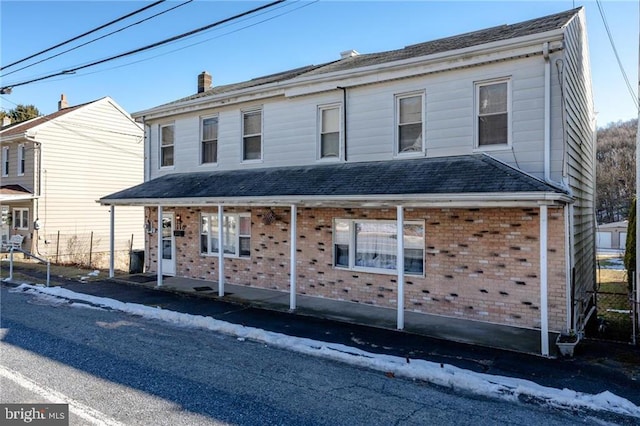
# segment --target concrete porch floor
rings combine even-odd
[[[541,355],[541,339],[539,330],[520,328],[469,320],[405,311],[405,332],[458,342],[537,355]],[[225,284],[225,296],[219,298],[217,282],[178,277],[164,277],[162,287],[158,288],[156,275],[148,274],[135,274],[115,278],[114,280],[165,291],[183,293],[271,310],[289,312],[290,294],[286,292],[231,284]],[[297,294],[295,314],[381,328],[395,330],[397,325],[397,310],[346,301],[340,301]],[[549,333],[549,343],[550,357],[560,356],[555,343],[557,333]]]

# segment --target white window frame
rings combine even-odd
[[[200,118],[200,165],[205,166],[210,166],[218,164],[219,146],[219,129],[220,121],[218,115],[211,115],[209,116],[204,116]],[[204,122],[211,119],[216,119],[218,128],[217,135],[215,142],[216,146],[215,161],[211,162],[204,162],[204,146],[205,142],[210,142],[209,140],[205,141],[204,138]]]
[[[18,153],[17,158],[18,156],[17,165],[17,172],[18,176],[24,176],[25,172],[26,165],[25,163],[26,161],[25,156],[26,152],[25,145],[23,144],[19,144],[18,147]]]
[[[240,234],[240,218],[244,218],[248,220],[251,227],[251,213],[224,213],[223,216],[224,216],[223,220],[228,217],[234,217],[238,225],[238,231],[236,234],[235,249],[236,249],[235,253],[224,253],[225,258],[251,259],[251,251],[249,251],[249,255],[240,255],[240,240],[244,238],[249,240],[249,245],[251,248],[251,229],[249,230],[249,234]],[[209,225],[214,218],[217,222],[218,216],[218,212],[212,213],[201,213],[199,225],[200,229],[200,242],[199,244],[201,256],[211,256],[218,257],[218,250],[213,251],[210,242],[212,238],[217,239],[219,234],[210,235],[210,229],[209,232],[203,232],[202,225],[203,217],[207,217]],[[207,242],[207,251],[203,251],[202,242],[202,237],[206,234]]]
[[[343,157],[344,130],[343,115],[343,107],[341,103],[335,103],[333,104],[322,105],[318,106],[317,119],[317,148],[316,157],[318,161],[329,162],[342,161]],[[338,155],[335,157],[322,157],[322,153],[323,117],[324,111],[332,110],[337,108],[338,112]]]
[[[241,110],[241,163],[254,163],[263,161],[264,151],[264,114],[262,108],[251,108],[253,109]],[[245,138],[255,137],[260,136],[260,157],[256,159],[245,159]],[[260,116],[260,132],[252,134],[245,134],[244,126],[245,116],[250,114],[254,114],[259,112]]]
[[[395,95],[395,99],[394,142],[393,152],[396,157],[409,157],[424,156],[426,143],[426,91],[414,91]],[[410,98],[419,96],[421,99],[421,122],[422,128],[421,135],[422,133],[421,147],[419,151],[400,152],[400,103],[402,99]],[[413,124],[411,123],[402,123],[405,124]]]
[[[2,171],[2,176],[6,178],[9,174],[10,166],[9,161],[10,163],[9,154],[9,147],[2,147],[2,165],[1,163]]]
[[[474,87],[474,151],[486,151],[511,149],[512,143],[512,94],[511,77],[503,77],[494,79],[475,82]],[[506,143],[494,144],[480,145],[480,131],[479,127],[480,107],[480,88],[486,86],[507,83],[507,112],[507,139]]]
[[[167,123],[163,124],[160,124],[158,128],[158,165],[160,169],[171,169],[175,167],[176,159],[175,138],[176,140],[175,129],[175,123]],[[168,145],[163,145],[163,129],[167,127],[173,127],[173,139],[172,144]],[[173,161],[171,165],[163,165],[163,149],[170,147],[173,149]]]
[[[332,228],[332,264],[335,269],[373,273],[380,274],[397,274],[397,268],[391,269],[387,269],[371,267],[363,267],[355,265],[356,257],[356,224],[365,222],[397,226],[397,221],[393,220],[357,219],[334,218]],[[336,221],[348,222],[349,241],[348,254],[348,266],[336,265],[336,234],[335,229],[336,225]],[[422,247],[422,273],[415,273],[405,270],[405,275],[424,277],[426,265],[425,264],[426,258],[425,243],[426,239],[425,228],[425,220],[406,220],[403,225],[418,225],[422,227],[423,236]],[[405,241],[405,247],[408,246],[406,239]]]
[[[13,225],[14,229],[23,230],[29,230],[29,208],[13,208]],[[25,216],[26,213],[26,218]]]

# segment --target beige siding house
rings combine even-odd
[[[77,106],[68,106],[64,94],[59,103],[59,110],[49,115],[3,127],[0,131],[3,164],[0,189],[0,204],[3,212],[2,235],[4,241],[14,234],[24,235],[23,249],[53,261],[88,263],[90,252],[92,267],[108,266],[110,235],[110,209],[95,202],[101,197],[125,186],[140,183],[143,179],[143,130],[114,100],[107,97]],[[122,210],[115,227],[115,242],[118,253],[117,267],[128,269],[130,247],[143,247],[143,209],[138,206]]]
[[[377,53],[343,52],[334,62],[307,66],[235,84],[212,87],[209,73],[200,74],[197,94],[132,115],[145,124],[146,182],[101,198],[105,206],[145,206],[147,268],[157,273],[159,285],[164,274],[215,282],[222,296],[225,282],[288,292],[294,310],[298,295],[335,299],[397,311],[397,328],[403,329],[405,311],[539,330],[539,354],[550,355],[560,332],[581,335],[594,307],[588,291],[594,288],[594,117],[584,9],[580,9]]]

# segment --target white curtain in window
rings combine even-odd
[[[356,229],[356,256],[355,265],[361,267],[367,267],[385,269],[396,269],[397,238],[396,225],[388,223],[362,222],[355,223]]]

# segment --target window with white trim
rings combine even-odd
[[[336,160],[340,159],[341,126],[340,111],[340,106],[334,105],[329,106],[320,106],[318,112],[319,148],[319,159],[331,159]]]
[[[227,257],[250,257],[251,221],[251,217],[250,213],[243,213],[239,214],[224,214],[223,219],[223,235],[224,255]],[[209,214],[203,213],[201,216],[201,225],[200,252],[204,255],[218,255],[218,213],[213,213]]]
[[[18,175],[24,175],[25,171],[25,156],[26,152],[24,144],[20,144],[19,146],[18,144]]]
[[[400,95],[396,96],[396,121],[397,125],[396,142],[396,154],[409,154],[422,153],[424,150],[424,117],[423,113],[424,109],[424,93],[412,93],[414,94]]]
[[[397,225],[396,221],[374,220],[334,219],[334,267],[371,272],[392,272],[397,271]],[[404,265],[405,273],[409,275],[424,275],[424,223],[420,221],[405,221],[403,238],[404,244]]]
[[[242,149],[242,157],[243,161],[260,160],[262,159],[262,110],[242,111],[242,132],[243,136]]]
[[[218,145],[218,117],[209,117],[207,118],[202,118],[201,123],[201,164],[217,163]]]
[[[15,208],[13,211],[13,225],[15,229],[24,230],[29,230],[29,208]]]
[[[509,80],[476,83],[476,110],[477,118],[476,122],[477,144],[478,147],[483,147],[509,144],[509,136],[510,84]]]
[[[2,147],[2,176],[6,177],[7,176],[9,175],[9,147]]]
[[[174,124],[168,124],[160,126],[160,167],[170,167],[174,165]]]

